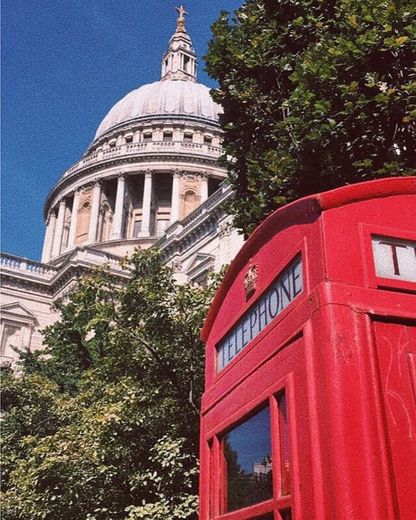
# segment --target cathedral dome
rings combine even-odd
[[[48,230],[46,234],[43,261],[60,261],[73,249],[86,246],[120,256],[132,253],[136,247],[148,247],[161,238],[167,229],[178,221],[182,221],[217,190],[226,173],[218,161],[222,151],[222,131],[218,122],[221,107],[212,100],[208,87],[197,82],[197,58],[191,39],[185,29],[185,11],[182,5],[177,10],[179,14],[175,31],[162,58],[160,80],[140,87],[129,93],[114,105],[99,125],[94,140],[81,159],[67,170],[48,196],[45,205],[45,216],[48,222]]]
[[[183,116],[194,117],[217,122],[221,107],[211,99],[209,87],[196,82],[177,79],[165,79],[145,85],[131,92],[114,105],[102,121],[97,130],[95,137],[97,139],[108,130],[119,125],[144,117],[163,116]]]

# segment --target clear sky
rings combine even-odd
[[[49,191],[67,168],[80,159],[92,139],[99,124],[111,107],[132,89],[160,79],[160,61],[175,26],[177,0],[126,0],[119,2],[111,0],[2,0],[2,170],[1,251],[35,259],[40,259],[44,233],[43,203]],[[242,4],[242,0],[189,0],[183,3],[188,12],[187,29],[199,58],[198,80],[211,87],[215,84],[205,73],[202,57],[206,51],[211,34],[210,27],[222,10],[232,11]]]

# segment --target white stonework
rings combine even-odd
[[[44,210],[47,225],[41,263],[2,253],[1,261],[3,273],[1,319],[1,353],[6,363],[15,356],[9,345],[27,346],[33,349],[41,348],[42,338],[39,331],[57,319],[53,304],[64,296],[76,282],[76,278],[93,266],[106,263],[122,278],[129,275],[118,266],[119,258],[132,253],[136,247],[146,248],[154,246],[160,248],[167,264],[174,266],[178,282],[205,283],[208,272],[232,261],[244,240],[232,227],[230,217],[225,213],[224,202],[233,195],[225,182],[226,172],[219,164],[222,132],[217,121],[222,108],[212,100],[207,87],[197,82],[196,73],[197,60],[190,37],[186,34],[184,12],[180,10],[176,28],[163,59],[160,81],[140,87],[128,94],[111,109],[99,126],[94,139],[81,160],[67,170],[47,197]]]

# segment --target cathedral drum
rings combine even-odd
[[[202,402],[201,441],[200,519],[315,520],[413,520],[416,516],[416,232],[415,227],[416,177],[386,179],[358,184],[303,198],[276,211],[253,233],[231,265],[208,314],[202,334],[206,347],[206,386]]]

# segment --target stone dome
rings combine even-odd
[[[158,116],[184,116],[200,118],[216,122],[222,109],[219,105],[212,100],[209,88],[202,84],[195,82],[183,80],[175,80],[164,79],[141,87],[131,92],[114,105],[100,124],[95,135],[95,140],[112,128],[139,118]]]

